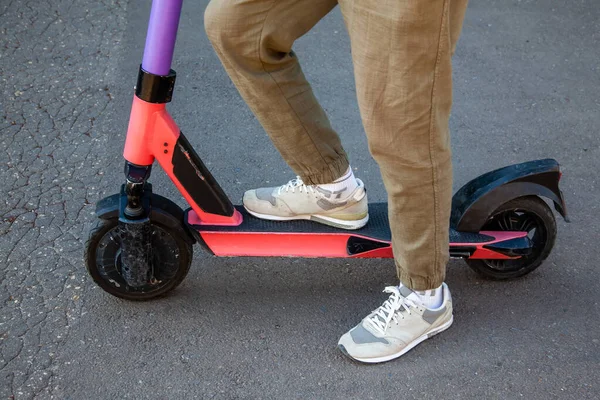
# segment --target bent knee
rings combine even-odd
[[[237,2],[233,0],[211,0],[204,13],[204,24],[207,35],[213,46],[221,48],[224,50],[233,45],[240,45],[256,41],[252,37],[255,33],[252,24],[249,19],[249,10],[246,10],[247,4]]]
[[[225,32],[226,26],[225,22],[230,14],[228,10],[232,8],[229,1],[225,0],[213,0],[209,2],[204,14],[204,25],[206,34],[213,45],[217,45]]]

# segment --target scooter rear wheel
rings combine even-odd
[[[465,260],[470,267],[482,276],[497,280],[504,280],[520,277],[533,271],[548,257],[554,245],[557,232],[555,216],[553,212],[543,200],[536,196],[527,196],[512,200],[500,206],[481,229],[483,231],[527,231],[533,246],[531,254],[512,260],[491,260],[469,259]]]
[[[157,221],[151,221],[152,237],[152,277],[146,285],[139,287],[131,287],[126,283],[121,274],[121,249],[118,217],[106,219],[100,219],[90,232],[85,251],[85,259],[87,270],[93,279],[102,289],[110,294],[124,299],[142,301],[161,296],[172,290],[182,282],[189,270],[193,254],[192,245],[182,237],[181,232]]]

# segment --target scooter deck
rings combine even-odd
[[[202,225],[189,223],[198,220],[189,214],[194,212],[187,209],[185,219],[188,227],[193,230],[214,254],[220,256],[287,256],[312,257],[392,257],[391,236],[388,220],[388,210],[387,203],[369,203],[369,221],[365,227],[357,230],[346,230],[307,220],[281,221],[262,220],[251,215],[241,206],[235,207],[242,214],[243,222],[238,226]],[[484,246],[525,236],[526,232],[507,232],[479,233],[459,232],[450,228],[450,245],[451,255],[458,257],[470,257],[479,249],[485,252]]]
[[[365,227],[355,230],[347,230],[308,220],[276,221],[261,219],[253,216],[247,212],[243,206],[235,206],[237,210],[243,215],[243,221],[241,225],[237,226],[197,225],[193,226],[198,230],[208,232],[243,232],[266,233],[303,233],[322,234],[349,233],[371,238],[371,239],[381,241],[391,241],[391,235],[388,220],[388,208],[387,203],[369,203],[369,221]],[[459,232],[450,228],[450,242],[465,243],[478,243],[492,240],[494,238],[476,233]]]

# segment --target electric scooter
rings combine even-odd
[[[107,293],[129,300],[147,300],[166,294],[182,282],[189,270],[193,256],[192,246],[197,243],[214,256],[250,256],[384,258],[392,257],[391,236],[388,224],[387,203],[369,203],[370,222],[361,229],[349,231],[306,220],[280,222],[263,220],[253,217],[241,206],[234,206],[166,110],[166,105],[172,98],[176,76],[171,66],[181,8],[183,0],[153,0],[143,59],[138,76],[124,149],[125,167],[125,182],[118,193],[100,200],[96,205],[97,225],[91,230],[85,249],[86,268],[93,279]],[[564,197],[558,186],[561,175],[558,163],[551,158],[508,166],[482,175],[465,184],[453,197],[450,224],[450,256],[465,259],[467,264],[481,275],[494,279],[508,279],[523,276],[535,269],[550,255],[557,233],[555,215],[542,197],[553,203],[557,211],[568,221]],[[153,192],[149,179],[153,162],[158,162],[191,207],[184,211],[172,201]]]

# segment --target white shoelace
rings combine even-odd
[[[310,190],[310,192],[315,193],[314,188],[305,184],[298,175],[295,179],[291,180],[286,184],[278,188],[278,194],[282,194],[282,191],[288,192],[291,190],[293,194],[297,188],[301,194],[304,190],[307,194]]]
[[[409,315],[412,314],[410,307],[418,305],[414,302],[406,298],[401,295],[397,286],[388,286],[383,291],[391,294],[388,300],[385,301],[378,309],[374,310],[368,318],[368,320],[376,330],[383,335],[387,329],[391,321],[398,323],[398,316],[402,314],[398,313],[403,309],[407,311]]]

